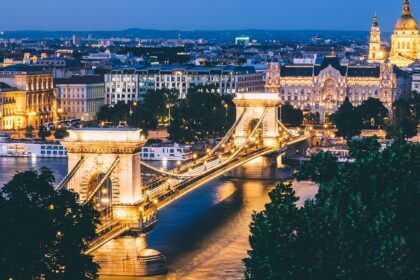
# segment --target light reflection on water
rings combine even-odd
[[[241,260],[247,256],[249,228],[252,212],[262,210],[269,199],[267,194],[276,182],[264,181],[253,181],[216,179],[199,188],[161,210],[159,214],[159,221],[154,231],[148,235],[149,247],[160,251],[167,256],[169,268],[169,275],[161,276],[137,278],[129,277],[101,277],[101,279],[138,279],[149,280],[172,279],[242,279],[243,264]],[[16,171],[23,171],[31,168],[50,167],[55,173],[59,182],[67,170],[67,161],[63,159],[36,159],[35,163],[29,158],[0,158],[0,186],[10,179]],[[312,184],[300,183],[295,185],[297,194],[303,198],[313,197],[317,190]]]

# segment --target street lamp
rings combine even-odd
[[[168,127],[169,126],[171,125],[171,109],[172,105],[168,103],[167,105],[166,103],[166,108],[168,109],[169,119]]]

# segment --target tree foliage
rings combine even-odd
[[[287,103],[285,103],[285,104],[281,106],[281,119],[283,123],[289,126],[299,126],[302,124],[303,120],[303,113],[300,109],[294,108],[291,104]]]
[[[245,279],[274,279],[278,280],[295,279],[362,279],[381,280],[420,279],[420,179],[420,145],[398,141],[382,152],[378,150],[378,145],[371,139],[363,143],[354,144],[351,148],[357,157],[355,161],[333,166],[330,160],[316,161],[310,163],[317,172],[304,174],[300,174],[301,178],[309,178],[319,183],[319,192],[314,199],[306,201],[303,207],[297,210],[294,206],[297,199],[291,188],[279,183],[270,195],[271,201],[261,213],[255,213],[252,218],[250,242],[252,248],[246,261]]]
[[[354,136],[360,134],[362,127],[362,119],[359,113],[355,108],[350,101],[347,96],[343,103],[335,113],[332,117],[333,121],[336,126],[337,130],[337,136],[340,136],[349,139]]]
[[[414,92],[405,98],[401,98],[395,101],[393,105],[393,124],[391,134],[395,137],[401,136],[405,138],[409,138],[417,134],[417,127],[420,123],[420,93]]]
[[[44,139],[51,136],[51,132],[45,125],[41,125],[39,128],[38,132],[38,136],[42,139]]]
[[[98,215],[91,204],[81,205],[77,203],[77,195],[71,191],[65,190],[56,191],[53,186],[54,178],[50,170],[43,168],[39,171],[30,171],[19,173],[0,190],[0,223],[2,227],[0,234],[0,279],[97,279],[98,265],[93,262],[92,256],[83,253],[87,248],[88,241],[93,240],[97,235],[95,231],[96,227],[99,222]]]
[[[31,138],[33,137],[33,133],[34,129],[32,125],[28,125],[25,129],[25,137],[27,138]]]
[[[235,121],[235,107],[230,96],[220,96],[215,86],[209,86],[200,86],[192,87],[184,100],[180,100],[173,108],[172,121],[169,127],[170,139],[176,142],[190,142],[204,140],[210,138],[220,137],[224,135]]]
[[[66,129],[62,128],[57,128],[54,132],[54,137],[57,139],[62,139],[68,136],[69,134]]]

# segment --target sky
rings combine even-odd
[[[348,30],[361,31],[370,29],[373,16],[376,10],[383,31],[391,31],[402,10],[403,0],[1,0],[0,31],[26,30],[81,31],[107,30],[111,31],[132,28],[174,30],[207,30],[250,29],[294,30]],[[420,20],[420,0],[412,1],[412,12]]]

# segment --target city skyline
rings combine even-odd
[[[62,9],[57,9],[57,2],[52,0],[41,0],[42,4],[28,0],[16,1],[3,3],[3,11],[14,11],[19,10],[19,17],[14,13],[4,13],[0,19],[0,30],[5,31],[28,30],[66,31],[122,30],[132,28],[167,30],[235,30],[250,29],[283,30],[335,30],[368,31],[375,12],[377,13],[382,31],[392,31],[396,20],[401,15],[402,0],[375,0],[371,1],[355,0],[351,4],[326,0],[313,1],[309,0],[301,0],[297,2],[290,2],[271,0],[266,0],[262,2],[232,0],[228,2],[220,0],[208,1],[183,0],[168,3],[164,0],[158,0],[151,2],[140,2],[133,0],[124,0],[123,3],[111,0],[100,1],[93,0],[88,3],[78,0],[74,0]],[[411,6],[414,16],[420,13],[420,3],[411,2]]]

